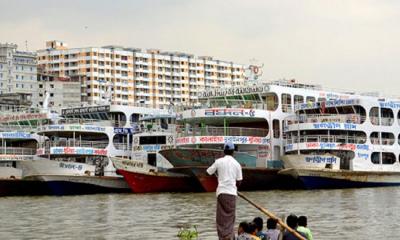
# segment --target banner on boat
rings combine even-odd
[[[230,96],[239,95],[250,94],[268,92],[269,90],[269,86],[267,85],[254,85],[252,86],[238,87],[234,87],[218,89],[209,90],[201,92],[198,95],[199,98],[206,98],[219,97]]]
[[[231,142],[235,144],[269,144],[270,140],[268,138],[264,137],[260,137],[238,136],[194,136],[192,137],[184,137],[178,138],[176,139],[176,143],[177,145],[198,144],[223,144],[227,142]]]
[[[324,108],[331,107],[341,106],[354,105],[358,105],[360,104],[360,100],[358,99],[338,99],[336,100],[330,100],[323,102],[311,102],[298,104],[294,105],[294,109],[295,111],[300,110],[309,109],[313,109],[322,107],[323,104]]]
[[[68,131],[77,131],[96,132],[105,132],[106,130],[106,128],[105,127],[101,127],[90,125],[50,125],[48,126],[43,126],[39,129],[42,131],[61,131],[59,130]]]
[[[0,134],[0,138],[7,139],[31,139],[32,137],[33,136],[29,133],[19,132],[3,132],[1,133]]]
[[[110,107],[109,105],[106,105],[102,106],[98,106],[84,107],[76,108],[62,109],[62,115],[64,116],[80,114],[86,114],[102,112],[108,112],[110,111]]]
[[[50,150],[50,154],[60,154],[65,155],[69,154],[76,155],[74,154],[83,155],[99,155],[106,156],[108,152],[106,149],[98,149],[82,147],[51,147]]]
[[[23,121],[35,120],[44,119],[48,119],[48,117],[46,113],[28,113],[24,114],[20,114],[12,115],[7,114],[7,115],[0,116],[0,123],[8,122]]]
[[[341,150],[360,151],[368,151],[369,149],[369,145],[365,144],[359,144],[347,143],[341,144],[343,143],[322,142],[304,142],[300,143],[288,144],[285,147],[285,151],[290,151],[300,149],[334,149]]]
[[[233,117],[254,118],[266,118],[266,112],[262,110],[243,108],[211,108],[209,109],[196,109],[184,111],[182,114],[181,119],[188,119],[197,117],[201,118],[214,117]]]

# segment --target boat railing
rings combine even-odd
[[[330,122],[345,123],[349,123],[360,124],[364,122],[367,116],[363,116],[359,114],[313,114],[311,115],[302,115],[292,116],[285,118],[285,121],[287,125],[301,124],[306,123],[315,123]]]
[[[0,154],[5,155],[35,155],[36,153],[36,148],[20,147],[0,147]]]
[[[293,136],[289,137],[285,140],[286,144],[304,143],[311,142],[319,142],[334,143],[349,144],[347,143],[358,144],[363,144],[366,142],[366,138],[364,137],[351,136],[341,135],[329,135],[331,136],[323,135],[306,135],[304,136]]]
[[[213,127],[205,126],[207,127],[185,128],[178,128],[177,132],[177,136],[179,137],[198,136],[251,136],[264,137],[268,135],[268,129],[256,128],[233,127]]]
[[[85,147],[92,148],[103,149],[107,147],[109,143],[107,142],[109,141],[90,141],[82,140],[76,139],[78,140],[71,139],[67,140],[49,141],[48,141],[42,144],[44,145],[41,145],[47,148],[54,147]]]

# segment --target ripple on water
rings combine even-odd
[[[200,235],[200,239],[216,239],[215,224],[215,193],[191,193],[189,194],[113,194],[59,197],[8,197],[0,198],[0,239],[175,239],[180,227],[197,225]],[[366,189],[326,190],[310,191],[281,191],[245,192],[247,196],[271,211],[282,217],[293,213],[297,215],[307,215],[309,220],[309,226],[312,230],[316,239],[400,239],[398,212],[400,208],[399,200],[400,194],[400,188],[372,188]],[[243,200],[239,199],[237,203],[237,225],[240,221],[251,220],[256,216],[263,216],[260,212]]]

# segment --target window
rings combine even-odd
[[[268,93],[267,92],[266,97],[267,110],[274,111],[277,109],[279,103],[278,102],[278,96],[274,93]]]
[[[279,138],[280,136],[280,131],[279,120],[275,119],[273,121],[273,134],[274,138]]]
[[[282,102],[281,100],[282,104],[282,112],[291,112],[291,96],[292,95],[283,93],[281,96]]]
[[[380,152],[373,152],[371,155],[371,162],[374,164],[380,164],[380,159],[381,155]]]
[[[379,109],[378,107],[374,107],[372,108],[371,109],[369,115],[371,123],[373,124],[371,125],[377,125],[381,124],[379,122]]]
[[[298,104],[304,103],[304,97],[300,95],[295,95],[294,98],[294,103],[295,105]]]
[[[307,96],[306,99],[306,103],[314,103],[315,101],[315,97],[309,96]]]
[[[394,164],[396,161],[396,157],[394,153],[390,152],[383,152],[382,155],[382,164]]]

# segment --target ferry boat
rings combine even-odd
[[[233,142],[237,148],[234,156],[242,166],[244,175],[241,190],[258,190],[278,188],[295,188],[297,183],[284,176],[277,174],[282,167],[281,157],[283,152],[282,124],[284,117],[292,115],[292,100],[290,92],[294,92],[300,95],[304,99],[306,98],[304,88],[300,90],[294,85],[283,85],[280,81],[271,83],[259,83],[252,85],[231,87],[214,90],[207,90],[201,93],[198,104],[187,107],[180,112],[179,119],[182,127],[178,129],[175,149],[163,150],[159,152],[174,166],[174,170],[194,175],[202,185],[205,191],[215,191],[217,184],[216,178],[207,174],[205,170],[218,158],[223,156],[222,146],[227,142]],[[300,99],[296,94],[296,102]],[[280,96],[285,101],[279,101]]]
[[[315,103],[301,104],[296,107],[296,115],[286,119],[286,133],[284,164],[287,169],[283,170],[281,174],[289,174],[301,180],[305,188],[312,189],[321,188],[371,187],[400,185],[400,167],[399,158],[400,150],[399,145],[400,133],[398,125],[400,120],[400,100],[384,98],[360,96],[355,95],[352,99],[324,101]]]
[[[115,158],[111,158],[119,173],[124,176],[132,191],[136,193],[169,192],[191,192],[198,191],[200,187],[195,179],[185,173],[181,173],[170,171],[172,166],[163,156],[158,153],[159,151],[173,148],[175,144],[176,126],[175,122],[176,115],[175,113],[168,115],[147,116],[139,120],[145,126],[143,131],[133,135],[133,150],[131,159]]]
[[[38,126],[51,120],[52,116],[49,112],[30,107],[29,104],[16,104],[22,101],[7,101],[8,104],[4,104],[5,98],[14,97],[25,97],[25,94],[6,94],[6,96],[1,95],[0,114],[0,139],[1,143],[0,150],[0,196],[21,195],[35,195],[46,194],[47,191],[39,181],[29,181],[23,180],[23,171],[21,163],[22,161],[38,159],[35,155],[37,145],[45,139],[34,133]]]
[[[141,116],[158,113],[162,110],[139,107],[125,106],[106,105],[102,106],[92,106],[62,110],[62,118],[52,123],[39,128],[37,133],[47,139],[37,148],[37,155],[45,159],[37,161],[24,161],[24,179],[44,181],[51,190],[52,194],[59,195],[84,194],[114,192],[130,192],[129,187],[121,175],[117,174],[115,169],[109,158],[113,156],[126,157],[131,156],[132,135],[141,130],[136,121]]]

